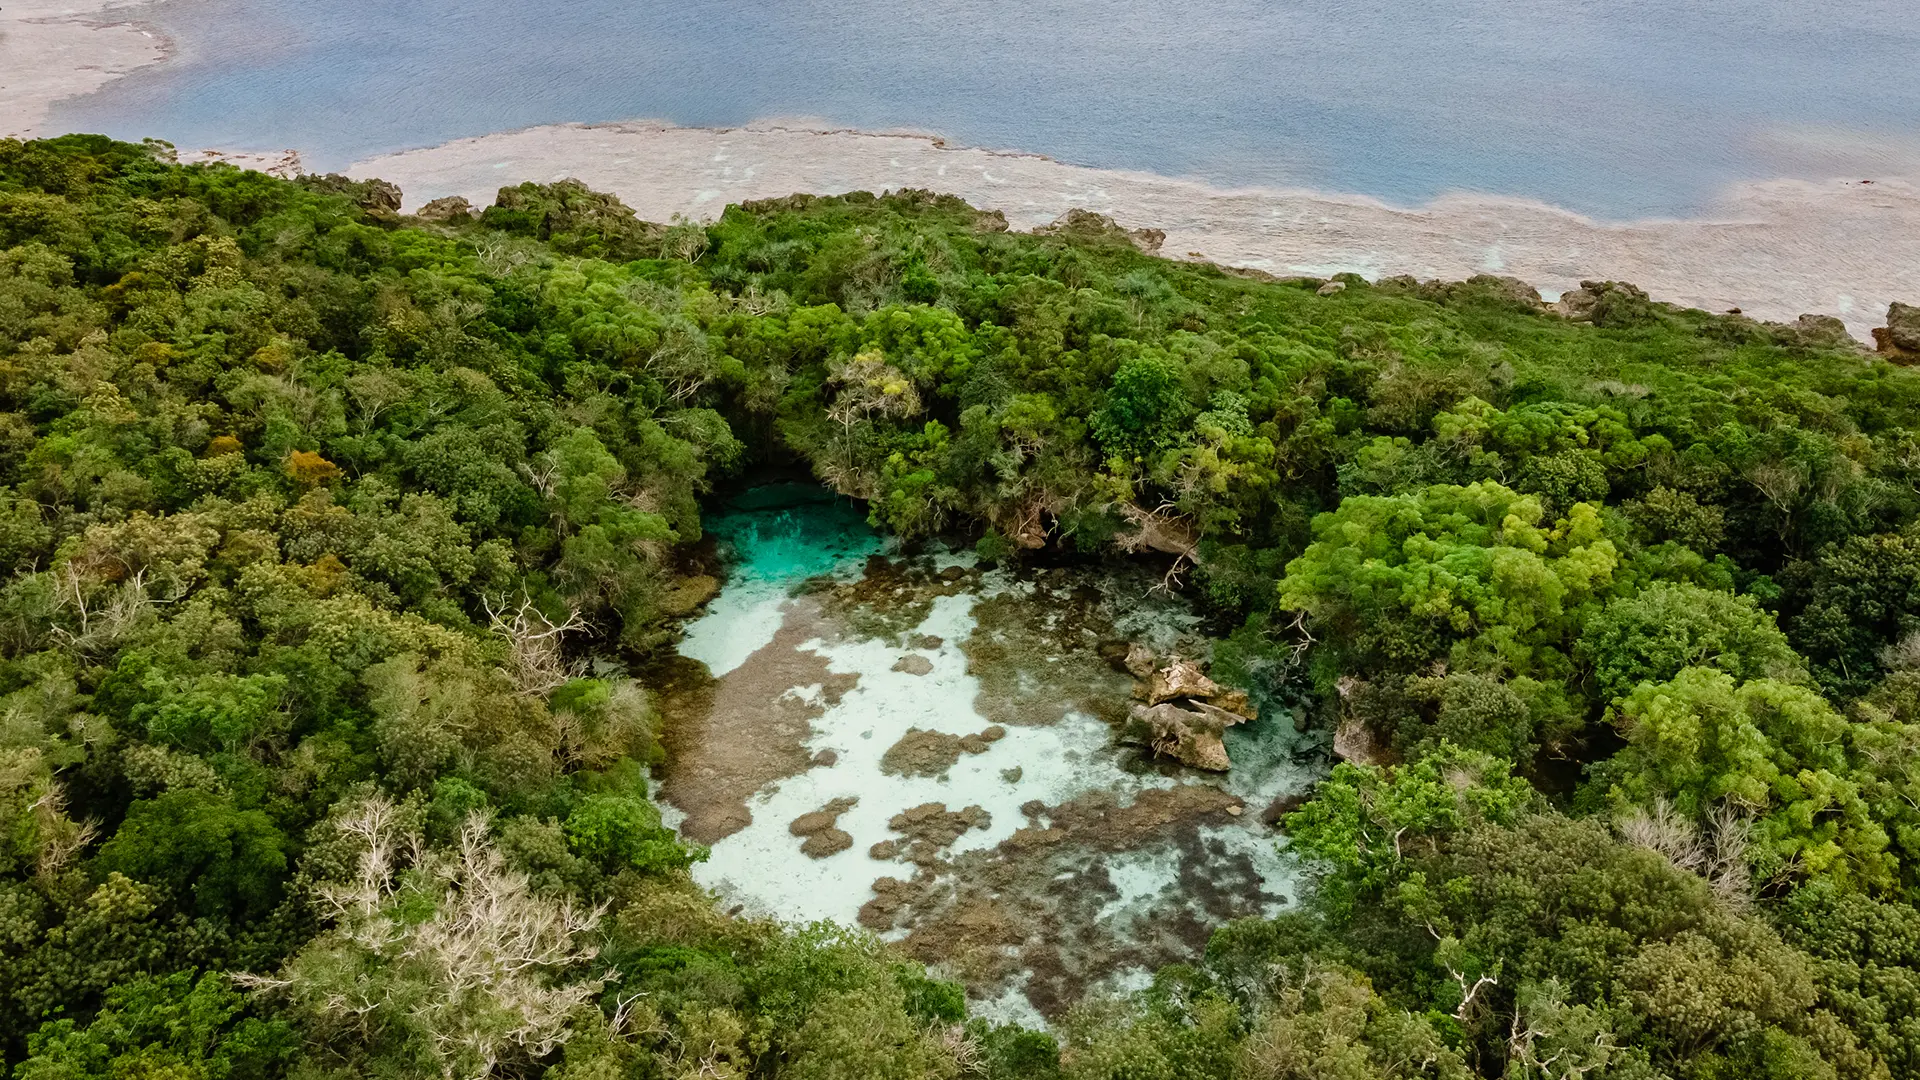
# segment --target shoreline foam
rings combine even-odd
[[[115,0],[11,0],[0,8],[0,137],[39,138],[62,133],[46,129],[50,110],[56,102],[96,91],[111,81],[140,68],[165,61],[172,54],[172,41],[152,26],[124,16],[134,9]]]
[[[1372,278],[1403,273],[1452,280],[1487,272],[1520,277],[1549,293],[1575,288],[1582,279],[1631,280],[1662,300],[1717,311],[1739,308],[1756,318],[1789,321],[1806,312],[1839,316],[1864,341],[1892,300],[1920,298],[1920,187],[1903,180],[1809,182],[1783,179],[1735,184],[1700,217],[1607,223],[1532,199],[1462,194],[1443,196],[1418,207],[1395,206],[1373,197],[1295,189],[1233,189],[1148,173],[1068,165],[1037,154],[959,147],[933,136],[759,124],[727,129],[686,128],[662,122],[551,125],[483,136],[358,161],[347,172],[390,180],[406,191],[408,208],[449,194],[486,206],[500,186],[573,177],[619,196],[647,220],[712,219],[729,203],[792,194],[928,188],[960,196],[981,209],[1002,211],[1015,228],[1033,228],[1076,208],[1103,213],[1127,227],[1165,230],[1164,254],[1288,274],[1328,275],[1351,271]]]

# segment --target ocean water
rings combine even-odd
[[[1456,190],[1534,197],[1607,218],[1688,214],[1734,179],[1920,174],[1920,26],[1911,0],[991,0],[672,0],[569,0],[164,0],[137,13],[176,39],[176,57],[56,108],[56,124],[128,137],[162,136],[185,148],[303,149],[310,164],[333,169],[374,154],[540,123],[651,118],[704,127],[796,116],[846,128],[930,130],[962,144],[1040,152],[1079,164],[1190,176],[1226,185],[1303,186],[1416,202]]]

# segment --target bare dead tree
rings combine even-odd
[[[675,215],[673,222],[664,233],[662,240],[662,257],[674,257],[690,263],[695,262],[706,252],[709,242],[705,227],[696,221],[689,220],[679,215]]]
[[[36,874],[43,879],[51,878],[67,866],[75,855],[92,843],[100,832],[100,824],[96,819],[72,820],[65,812],[65,794],[57,780],[50,780],[44,792],[27,807],[33,819],[39,847],[34,861]]]
[[[1596,1032],[1586,1053],[1577,1058],[1573,1054],[1574,1048],[1562,1045],[1543,1056],[1538,1044],[1542,1040],[1553,1039],[1558,1033],[1538,1014],[1541,1010],[1517,1007],[1511,1022],[1508,1045],[1509,1075],[1521,1078],[1538,1076],[1546,1080],[1577,1080],[1605,1066],[1615,1046],[1612,1032],[1603,1030]]]
[[[560,464],[552,454],[543,454],[538,456],[534,462],[520,464],[520,470],[539,494],[544,498],[551,498],[561,473]]]
[[[567,618],[555,624],[524,594],[518,604],[510,608],[483,598],[483,605],[490,619],[490,630],[509,642],[508,664],[502,669],[522,695],[536,697],[543,696],[579,675],[583,667],[564,658],[561,640],[566,633],[587,629],[590,625],[577,607],[569,607]]]
[[[49,632],[75,652],[90,653],[110,648],[121,640],[156,605],[165,601],[150,596],[144,568],[131,572],[104,600],[89,599],[86,577],[71,560],[56,569],[56,610],[72,611],[78,632],[57,625],[49,627]]]
[[[468,817],[450,851],[429,850],[390,800],[373,795],[333,823],[340,836],[358,846],[358,861],[348,879],[324,885],[315,892],[331,928],[276,976],[235,975],[237,983],[255,991],[285,994],[320,1021],[365,1030],[372,1024],[404,1023],[428,1043],[448,1080],[486,1080],[504,1060],[534,1060],[551,1053],[573,1035],[575,1017],[589,1008],[611,975],[564,978],[598,956],[592,936],[605,910],[533,894],[527,876],[511,869],[490,840],[488,820],[479,813]],[[423,889],[434,909],[424,920],[408,908]],[[358,959],[343,968],[342,951]]]
[[[1704,827],[1677,811],[1665,798],[1656,798],[1650,807],[1636,807],[1616,821],[1616,830],[1624,841],[1658,854],[1677,870],[1704,878],[1721,901],[1735,910],[1745,910],[1752,902],[1748,851],[1752,820],[1750,812],[1730,803],[1722,803],[1708,813]]]

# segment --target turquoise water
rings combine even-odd
[[[1920,162],[1920,24],[1910,0],[1323,0],[938,0],[906,5],[867,0],[592,0],[542,5],[483,0],[168,0],[142,13],[178,39],[177,57],[59,108],[57,123],[127,137],[162,136],[187,147],[300,148],[322,168],[387,151],[540,123],[655,118],[688,125],[736,125],[763,117],[810,116],[841,127],[928,129],[963,144],[1035,151],[1081,164],[1196,176],[1227,185],[1292,184],[1417,202],[1453,189],[1531,196],[1611,217],[1688,212],[1728,179],[1875,173]]]
[[[1129,564],[1064,568],[980,567],[970,553],[933,542],[912,555],[886,545],[851,504],[798,484],[759,488],[729,502],[707,520],[730,571],[724,588],[685,631],[680,654],[705,664],[715,679],[710,694],[671,698],[662,713],[673,746],[661,787],[667,820],[677,828],[724,829],[700,835],[711,855],[692,872],[728,904],[794,923],[828,920],[867,927],[966,984],[980,1014],[1040,1024],[1092,989],[1135,985],[1158,965],[1195,959],[1207,929],[1233,918],[1278,912],[1295,893],[1297,871],[1259,815],[1275,798],[1301,791],[1322,773],[1323,761],[1282,710],[1231,734],[1232,772],[1204,773],[1155,762],[1114,738],[1112,718],[1125,715],[1136,682],[1107,659],[1120,640],[1195,658],[1208,653],[1199,618],[1183,598],[1153,591],[1158,575]],[[927,734],[981,741],[930,770],[889,768],[889,754]],[[971,815],[970,825],[928,849],[915,848],[903,815],[932,805]],[[791,824],[830,806],[844,843],[827,854],[809,855]],[[990,948],[973,940],[982,920],[1002,927]],[[870,908],[905,889],[915,898],[897,909]],[[735,799],[741,813],[714,813]],[[769,752],[788,764],[768,770]]]
[[[867,524],[864,514],[851,502],[817,486],[794,483],[759,486],[734,497],[704,519],[703,528],[713,537],[726,568],[726,585],[701,618],[686,628],[681,654],[705,663],[714,676],[725,675],[773,639],[781,623],[783,606],[794,589],[818,577],[856,575],[867,557],[885,550],[888,542]]]
[[[817,485],[786,483],[754,487],[727,501],[719,510],[703,518],[703,530],[714,537],[729,568],[730,583],[756,581],[792,584],[825,574],[881,551],[887,541],[867,524],[865,514],[853,501],[834,495]]]

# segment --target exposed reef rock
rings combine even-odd
[[[988,829],[993,819],[990,813],[978,805],[970,805],[959,811],[950,811],[944,803],[928,802],[903,811],[889,819],[889,827],[903,836],[901,841],[883,841],[887,848],[876,845],[869,853],[876,859],[884,857],[878,851],[889,852],[885,857],[904,857],[907,861],[923,865],[931,865],[938,859],[940,851],[951,846],[960,836],[973,829]]]
[[[479,215],[466,197],[455,195],[431,200],[420,208],[414,215],[422,220],[436,222],[463,222]]]
[[[1033,229],[1035,235],[1058,235],[1093,241],[1107,240],[1128,243],[1147,254],[1158,255],[1167,236],[1163,230],[1147,228],[1127,230],[1106,216],[1074,207],[1049,224]]]
[[[1006,736],[1006,728],[994,724],[980,732],[962,736],[912,727],[883,755],[881,769],[885,774],[933,777],[944,775],[963,755],[984,753],[990,745]]]
[[[823,858],[851,848],[853,842],[851,835],[837,828],[837,818],[858,803],[858,798],[844,797],[829,802],[823,809],[801,815],[790,823],[789,830],[793,835],[806,837],[801,851],[813,859]]]
[[[1154,753],[1193,768],[1219,772],[1229,771],[1231,764],[1223,739],[1225,729],[1254,718],[1255,712],[1245,692],[1223,688],[1212,680],[1195,660],[1173,657],[1163,666],[1156,666],[1154,653],[1137,643],[1129,646],[1122,664],[1144,683],[1136,687],[1134,696],[1144,698],[1144,704],[1134,704],[1121,731],[1122,740],[1148,746]]]
[[[1920,364],[1920,308],[1896,301],[1890,304],[1887,316],[1887,325],[1872,331],[1879,353],[1896,363],[1906,365]]]
[[[932,662],[923,655],[915,653],[904,656],[892,666],[892,670],[916,676],[925,676],[933,670]]]

